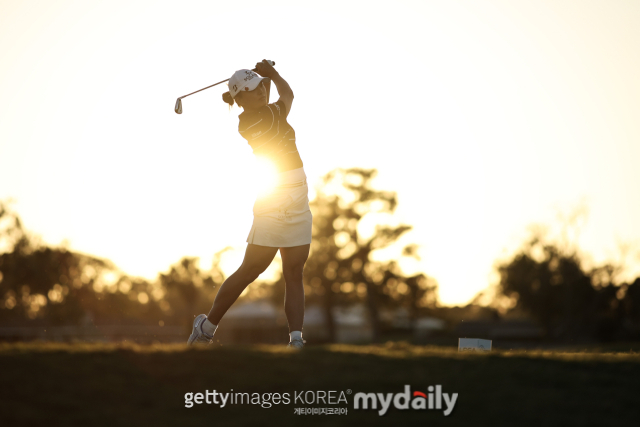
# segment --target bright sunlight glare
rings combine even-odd
[[[273,163],[268,159],[261,157],[255,157],[255,166],[254,176],[260,177],[254,181],[259,196],[264,196],[270,193],[274,188],[277,183],[277,177],[278,173]]]

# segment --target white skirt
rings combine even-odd
[[[308,192],[308,186],[303,168],[296,169],[279,173],[277,184],[273,191],[263,196],[258,196],[253,206],[254,221],[247,239],[247,243],[263,246],[274,247],[290,247],[310,244],[312,235],[312,215],[309,207]]]

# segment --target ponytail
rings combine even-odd
[[[230,93],[231,92],[226,92],[222,94],[222,98],[225,103],[229,104],[229,108],[231,108],[234,104],[234,100]]]

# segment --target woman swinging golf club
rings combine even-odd
[[[291,88],[266,59],[256,64],[255,71],[245,69],[236,71],[229,81],[229,92],[223,93],[223,100],[231,106],[236,102],[244,110],[239,116],[239,134],[247,140],[256,156],[268,159],[279,171],[275,188],[269,193],[258,196],[253,207],[254,219],[247,241],[248,245],[242,265],[221,285],[209,314],[200,314],[194,320],[192,333],[188,340],[189,345],[199,343],[210,344],[219,323],[223,316],[247,286],[255,280],[269,266],[278,250],[280,251],[285,282],[285,313],[288,321],[290,336],[289,348],[303,348],[302,330],[304,311],[303,269],[309,253],[312,230],[312,215],[309,207],[308,188],[302,162],[295,143],[295,132],[286,119],[291,109],[294,96]],[[280,96],[277,102],[268,105],[267,91],[263,82],[263,78],[270,78],[275,84]]]

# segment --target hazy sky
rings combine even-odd
[[[617,242],[640,244],[640,1],[323,1],[319,2],[251,1],[0,1],[0,199],[13,198],[26,227],[54,246],[66,239],[71,249],[111,259],[126,273],[153,279],[183,256],[201,256],[201,267],[209,269],[213,254],[227,245],[237,249],[224,259],[229,275],[241,262],[252,220],[254,161],[250,146],[237,134],[237,106],[230,111],[221,99],[225,84],[184,99],[182,116],[172,110],[177,97],[230,77],[234,70],[253,67],[262,58],[272,59],[296,95],[289,118],[311,187],[327,172],[337,167],[378,168],[377,188],[398,191],[399,205],[395,219],[415,226],[401,242],[421,244],[419,269],[438,280],[443,304],[464,304],[493,280],[492,264],[521,244],[528,223],[553,221],[557,208],[565,212],[582,202],[590,212],[578,244],[599,263],[615,256]],[[400,245],[386,255],[398,255]]]

